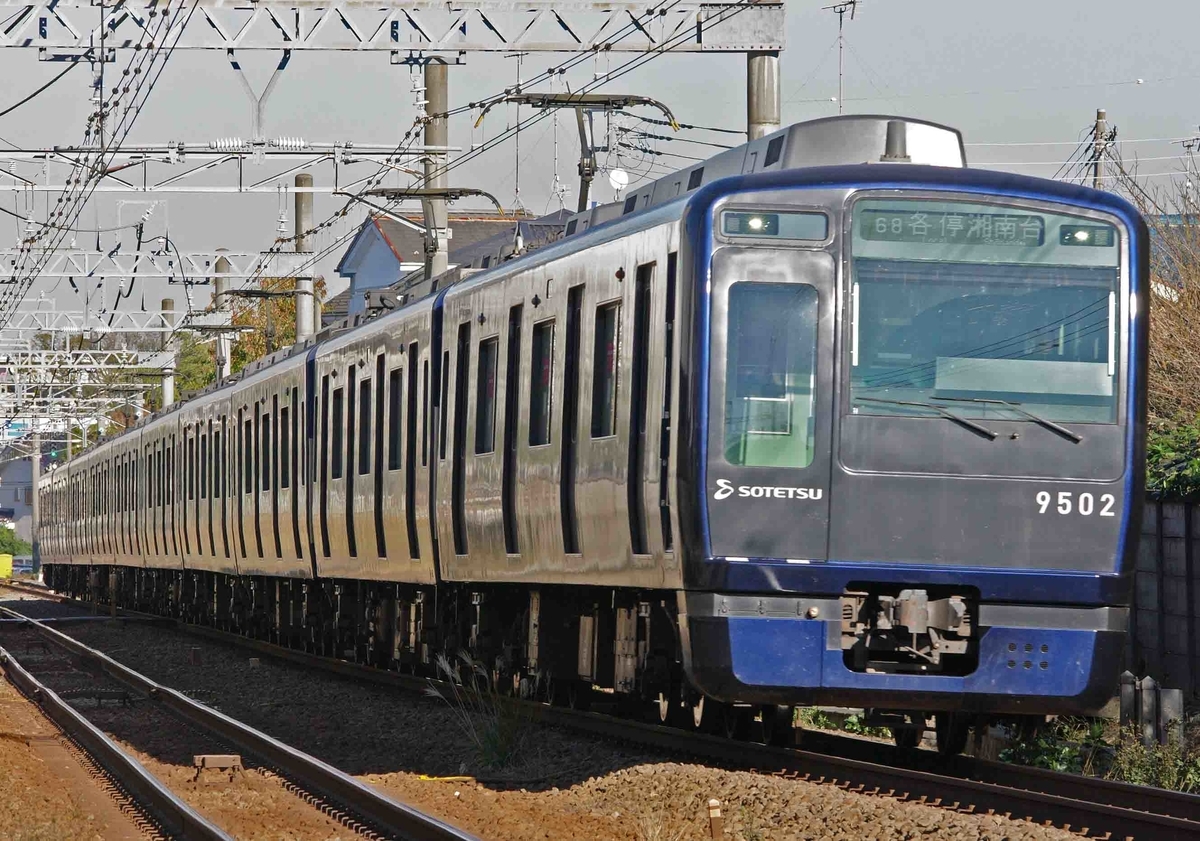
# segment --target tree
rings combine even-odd
[[[290,294],[284,294],[278,297],[235,297],[233,305],[233,322],[235,326],[253,328],[240,334],[234,345],[231,356],[231,372],[236,373],[243,369],[246,365],[295,341],[295,297]],[[261,291],[266,293],[291,293],[295,288],[295,280],[291,278],[264,278],[258,286]],[[316,278],[314,282],[314,294],[319,299],[323,298],[326,287],[323,278]]]
[[[0,527],[0,554],[7,554],[15,556],[32,555],[32,545],[17,536],[14,530],[6,527]]]

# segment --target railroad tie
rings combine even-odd
[[[229,755],[211,754],[209,755],[195,755],[193,762],[196,770],[192,781],[197,781],[204,770],[210,769],[227,771],[231,782],[236,773],[244,771],[241,755]]]

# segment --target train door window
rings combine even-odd
[[[264,414],[264,451],[263,455],[265,480],[271,491],[271,516],[272,534],[276,559],[283,557],[279,524],[279,479],[276,474],[279,469],[281,451],[275,447],[280,436],[279,427],[279,395],[272,395],[270,415]]]
[[[167,491],[167,506],[170,513],[170,529],[172,554],[179,555],[178,537],[176,530],[175,507],[177,476],[177,449],[176,436],[171,434],[167,446],[167,474],[168,478]]]
[[[452,526],[455,554],[467,555],[465,512],[465,445],[470,347],[470,322],[459,324],[456,359],[454,417],[454,449],[452,467]]]
[[[476,384],[475,450],[476,455],[494,452],[495,446],[495,412],[498,339],[494,337],[479,342]]]
[[[651,286],[656,264],[639,265],[636,275],[634,293],[632,365],[632,381],[629,389],[630,401],[628,464],[626,484],[628,513],[632,553],[644,555],[647,551],[647,532],[644,514],[645,503],[644,492],[645,477],[646,391],[648,386],[649,340],[649,329],[651,298]]]
[[[670,417],[673,379],[673,353],[677,260],[677,252],[669,252],[667,264],[667,282],[665,312],[664,354],[665,358],[660,439],[659,503],[664,549],[672,552],[673,544],[669,500]]]
[[[247,494],[252,492],[254,483],[253,458],[253,451],[254,441],[252,421],[247,418],[242,421],[242,436],[239,443],[242,459],[242,473],[241,494]],[[244,414],[239,410],[239,417]]]
[[[227,442],[226,417],[222,414],[220,422],[220,429],[215,431],[213,448],[216,465],[213,494],[219,499],[223,556],[229,559],[229,545],[227,525],[226,482],[226,452]]]
[[[234,474],[236,478],[240,476],[240,482],[233,483],[239,485],[236,495],[236,510],[237,530],[239,541],[240,557],[244,558],[248,555],[246,550],[244,496],[251,478],[247,451],[249,446],[250,432],[250,422],[244,419],[244,409],[239,408],[237,419],[237,438],[235,466]],[[241,463],[241,470],[236,469]]]
[[[266,476],[258,477],[254,458],[259,457],[264,463],[268,460],[259,456],[259,448],[264,440],[262,426],[267,417],[261,413],[260,401],[255,401],[252,416],[253,427],[248,440],[248,455],[250,462],[249,481],[245,492],[252,493],[253,517],[253,524],[257,557],[264,558],[262,538],[260,494],[257,492],[256,483],[267,484]]]
[[[388,379],[388,413],[387,465],[389,470],[396,470],[401,467],[402,453],[402,392],[403,370],[398,368],[390,371]]]
[[[187,498],[189,501],[195,499],[195,448],[196,440],[194,432],[185,432],[186,448],[185,481],[187,489]]]
[[[729,292],[725,395],[724,456],[731,465],[803,468],[812,463],[814,442],[814,393],[818,304],[818,292],[812,285],[740,282],[733,284]]]
[[[428,423],[430,404],[430,360],[425,360],[422,364],[422,393],[423,397],[421,425],[422,429],[422,467],[428,466],[428,459],[430,428]],[[413,369],[412,361],[415,357],[416,342],[410,346],[410,370]]]
[[[364,379],[359,384],[357,429],[358,433],[357,449],[358,463],[357,469],[360,475],[368,475],[371,470],[371,453],[370,449],[371,437],[371,418],[372,384],[371,379]]]
[[[335,480],[342,478],[343,470],[343,435],[344,413],[344,392],[342,388],[334,388],[332,399],[332,439],[331,478]]]
[[[384,455],[385,433],[385,398],[384,391],[386,363],[385,355],[381,353],[376,356],[376,368],[374,381],[379,385],[375,401],[374,430],[374,486],[373,491],[377,556],[386,558],[386,541],[384,527]]]
[[[323,557],[330,558],[330,546],[327,517],[329,448],[329,375],[325,374],[322,378],[320,401],[320,473],[319,510]]]
[[[291,487],[291,445],[290,410],[288,406],[284,406],[279,411],[279,434],[280,442],[278,463],[279,461],[280,478],[279,485],[283,490]]]
[[[575,554],[579,552],[579,545],[575,498],[577,433],[578,429],[578,407],[580,364],[580,325],[582,314],[582,302],[584,287],[580,285],[571,288],[568,293],[565,358],[563,382],[562,438],[560,449],[560,506],[562,523],[564,554]]]
[[[208,493],[208,475],[210,463],[208,457],[208,438],[207,434],[200,435],[199,450],[199,495],[202,500],[207,499]]]
[[[348,554],[352,557],[357,557],[357,544],[354,517],[354,499],[355,489],[354,485],[356,433],[356,415],[355,410],[357,366],[351,364],[348,369],[347,376],[346,393],[349,404],[346,408],[347,421],[345,470],[346,476],[345,497],[346,501],[345,518]]]
[[[299,471],[300,430],[299,425],[303,409],[299,401],[299,390],[295,386],[291,390],[290,410],[290,425],[285,418],[282,426],[290,431],[290,446],[283,448],[285,462],[290,464],[290,475],[295,478],[297,489],[293,494],[290,507],[295,555],[298,559],[303,557],[302,550],[299,513],[300,509],[299,488],[302,482]]]
[[[534,324],[532,339],[532,347],[529,422],[529,444],[534,447],[550,443],[551,435],[551,420],[555,321],[549,320]]]
[[[620,331],[620,302],[612,302],[598,307],[595,316],[591,433],[592,438],[600,438],[614,435],[616,430],[616,417]]]
[[[417,369],[418,353],[418,343],[412,342],[409,347],[408,408],[407,410],[405,472],[405,510],[408,535],[410,558],[420,558],[420,548],[417,530],[416,507],[416,461],[417,433],[416,428],[418,395],[415,373]],[[428,361],[424,364],[425,376],[425,392],[428,397]],[[424,439],[427,443],[427,425]]]
[[[449,410],[448,392],[449,388],[449,378],[450,353],[448,350],[443,352],[441,371],[441,390],[439,407],[440,411],[440,446],[439,459],[445,460],[447,452],[447,437]]]
[[[264,412],[261,415],[261,428],[259,438],[261,448],[259,452],[259,470],[261,477],[261,490],[265,492],[271,490],[272,448],[272,422],[270,413]]]
[[[516,501],[516,449],[517,443],[516,428],[518,424],[519,404],[519,392],[523,307],[519,304],[509,308],[505,378],[505,411],[503,423],[502,506],[506,554],[515,554],[519,552],[517,532]]]

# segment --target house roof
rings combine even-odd
[[[474,212],[450,213],[448,222],[452,232],[449,257],[452,263],[459,262],[458,253],[482,241],[513,229],[514,216],[480,211]],[[376,215],[371,220],[391,249],[400,263],[424,262],[423,216],[407,214],[403,217],[412,224],[407,225],[388,216]]]

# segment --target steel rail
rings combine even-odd
[[[965,811],[993,812],[1064,827],[1085,834],[1140,839],[1200,839],[1200,796],[1167,790],[966,757],[945,760],[928,751],[898,749],[890,745],[811,731],[804,734],[805,749],[772,747],[589,712],[519,701],[539,722],[720,762],[726,765],[838,785],[858,792],[884,795]],[[179,631],[307,667],[313,667],[356,680],[422,692],[428,687],[428,680],[296,650],[212,628],[167,619]],[[18,589],[90,608],[90,604],[26,585]],[[123,614],[165,621],[152,614],[121,610]]]
[[[56,726],[76,742],[125,789],[170,837],[193,841],[235,841],[232,837],[204,817],[162,783],[141,764],[54,692],[36,679],[6,649],[0,648],[0,667],[11,682],[25,695],[34,701]]]
[[[263,759],[310,790],[348,808],[374,825],[406,841],[480,841],[475,836],[423,813],[331,766],[235,719],[191,699],[176,690],[164,686],[45,624],[6,607],[0,607],[0,613],[25,620],[46,639],[127,686],[159,703],[184,720],[222,738]]]

